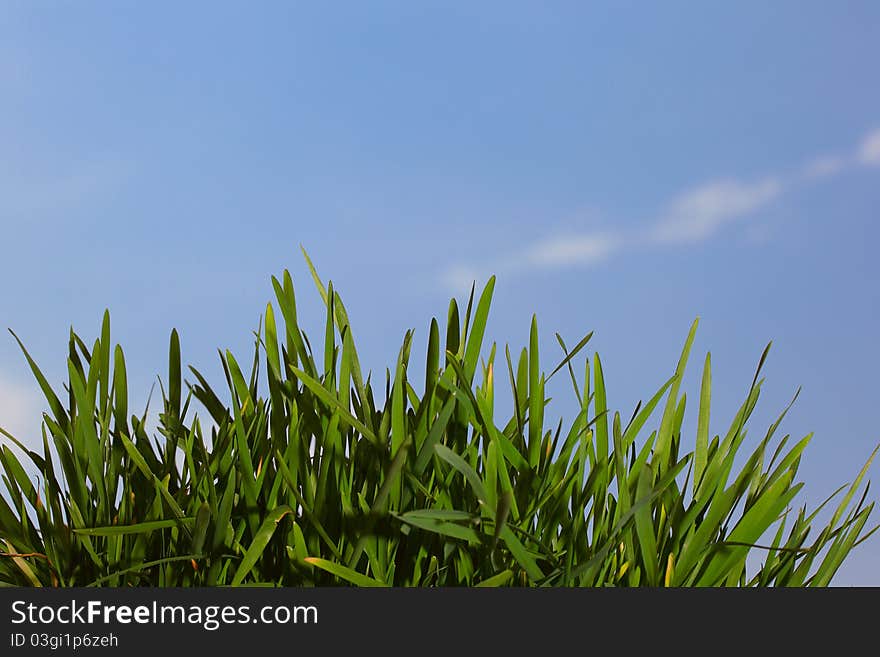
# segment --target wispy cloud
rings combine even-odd
[[[806,180],[812,180],[832,176],[841,172],[847,166],[847,159],[841,156],[835,156],[827,155],[810,160],[804,167],[802,171],[802,177]]]
[[[488,278],[492,274],[509,274],[525,270],[594,265],[606,259],[625,243],[621,237],[608,232],[598,233],[559,235],[539,241],[523,251],[507,257],[484,261],[480,266],[468,265],[459,263],[446,268],[442,274],[441,281],[447,289],[462,290],[469,288],[473,282]]]
[[[753,216],[798,185],[815,183],[839,174],[853,167],[880,166],[880,128],[865,135],[854,152],[848,155],[825,155],[809,159],[793,175],[769,175],[754,181],[743,180],[731,177],[710,181],[686,190],[671,199],[654,221],[625,234],[598,230],[582,233],[558,234],[540,239],[520,252],[509,254],[478,266],[459,263],[446,269],[440,278],[447,287],[457,290],[467,289],[473,281],[488,277],[489,273],[509,274],[527,270],[597,265],[616,253],[635,248],[661,248],[678,245],[693,245],[711,239],[727,225]],[[747,235],[753,241],[767,241],[769,234],[765,227],[750,224]]]
[[[880,165],[880,129],[877,129],[867,135],[861,142],[858,154],[858,159],[861,164],[869,166],[875,166]]]
[[[539,242],[529,249],[526,254],[525,262],[531,265],[539,267],[551,267],[595,264],[607,258],[620,244],[620,239],[616,236],[609,233],[582,235],[571,235],[552,238]]]
[[[665,215],[650,232],[651,237],[660,243],[685,243],[702,241],[710,237],[725,224],[748,215],[777,198],[783,189],[781,183],[772,177],[753,183],[749,183],[733,179],[721,180],[702,185],[686,192],[674,199]]]
[[[445,287],[455,290],[462,290],[468,288],[473,281],[479,280],[485,278],[486,274],[481,270],[470,266],[458,264],[454,264],[446,268],[441,275],[441,282]]]

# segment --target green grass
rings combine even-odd
[[[0,584],[28,586],[217,586],[221,585],[496,586],[825,586],[854,547],[875,531],[866,526],[873,508],[863,481],[870,459],[851,485],[838,490],[819,524],[820,510],[796,506],[798,465],[810,436],[795,443],[775,435],[785,411],[748,454],[744,450],[747,424],[760,395],[762,354],[755,377],[727,431],[713,437],[710,432],[711,360],[704,361],[695,438],[681,435],[686,402],[680,386],[698,323],[694,323],[672,377],[625,421],[608,407],[601,358],[585,356],[590,334],[570,348],[556,335],[565,357],[548,375],[540,367],[537,321],[533,318],[529,346],[516,353],[484,348],[484,333],[495,281],[491,278],[477,299],[472,292],[464,311],[452,300],[443,339],[436,319],[430,323],[423,381],[408,378],[413,333],[408,332],[393,368],[378,385],[362,372],[345,306],[331,284],[324,285],[306,258],[327,309],[322,351],[316,353],[299,325],[293,285],[288,272],[273,281],[276,305],[268,304],[258,332],[249,372],[228,351],[220,354],[228,390],[215,392],[196,368],[184,379],[178,334],[172,331],[158,437],[146,434],[146,416],[130,414],[123,350],[111,347],[109,314],[91,348],[71,330],[67,386],[59,397],[21,346],[48,404],[42,427],[42,452],[31,451],[5,430],[1,456],[6,494],[0,498]],[[569,377],[581,409],[568,425],[545,426],[545,385],[556,376]],[[505,423],[496,422],[495,397],[499,385],[509,386],[514,410]],[[40,476],[36,487],[16,453],[23,453]]]

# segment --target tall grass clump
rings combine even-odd
[[[18,341],[49,406],[42,423],[42,450],[35,452],[5,430],[1,455],[5,493],[0,499],[0,584],[27,586],[216,586],[220,585],[499,586],[827,586],[848,554],[871,534],[865,469],[828,499],[841,498],[817,521],[820,509],[796,508],[798,465],[810,437],[795,442],[775,437],[783,412],[749,454],[744,452],[746,428],[763,384],[758,371],[728,429],[710,435],[711,366],[708,354],[704,362],[694,438],[681,433],[686,404],[680,386],[696,329],[694,322],[673,375],[626,420],[609,408],[599,354],[580,360],[590,334],[570,348],[556,335],[565,357],[548,375],[540,368],[537,322],[532,320],[529,345],[518,353],[482,348],[494,277],[476,300],[473,289],[463,313],[454,299],[449,306],[444,337],[435,318],[429,326],[424,381],[409,378],[413,333],[407,333],[394,366],[379,385],[362,372],[346,309],[331,283],[325,286],[306,257],[327,311],[322,350],[316,351],[299,325],[291,275],[272,280],[277,305],[266,305],[249,372],[228,351],[220,354],[227,390],[215,391],[193,366],[185,380],[178,334],[171,332],[167,379],[162,384],[158,436],[146,433],[146,415],[130,414],[124,351],[111,345],[109,314],[91,348],[71,330],[65,391],[59,396]],[[545,385],[556,375],[569,376],[581,408],[569,425],[545,426]],[[506,422],[496,422],[495,396],[502,379],[510,389],[513,410]],[[34,483],[13,447],[22,452],[39,475]]]

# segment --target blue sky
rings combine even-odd
[[[133,399],[143,399],[164,366],[170,329],[179,328],[185,360],[219,380],[218,346],[249,354],[252,332],[272,293],[269,276],[291,269],[306,325],[320,331],[322,310],[298,250],[301,243],[346,300],[365,365],[378,373],[391,364],[408,327],[422,350],[431,316],[444,320],[448,299],[498,274],[489,338],[517,349],[527,340],[530,316],[537,313],[548,370],[558,357],[554,331],[573,343],[591,329],[605,367],[610,403],[626,416],[670,376],[691,321],[702,318],[685,387],[695,400],[703,355],[711,350],[713,362],[713,433],[723,432],[749,386],[761,349],[773,339],[765,388],[749,436],[756,441],[800,385],[803,393],[781,428],[795,438],[816,432],[801,466],[805,502],[815,503],[853,477],[880,439],[875,411],[880,367],[880,270],[875,259],[880,201],[880,37],[880,5],[873,2],[621,2],[343,3],[169,3],[3,2],[0,11],[0,184],[2,324],[14,329],[60,388],[69,326],[93,340],[104,308],[110,308],[114,337],[126,350]],[[10,336],[0,340],[0,425],[36,437],[42,405],[21,353]],[[880,585],[880,544],[876,538],[857,550],[835,583]],[[570,393],[560,390],[555,412],[571,418]]]

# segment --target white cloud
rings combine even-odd
[[[601,261],[608,257],[620,244],[620,240],[611,234],[588,234],[586,235],[572,235],[545,240],[535,245],[526,252],[526,260],[533,265],[545,267],[552,266],[583,265],[593,264]]]
[[[455,265],[446,269],[443,273],[442,278],[442,282],[448,289],[461,290],[469,289],[474,282],[485,278],[479,271],[474,268],[463,265]]]
[[[735,179],[720,180],[703,185],[681,195],[672,202],[669,210],[651,232],[652,238],[658,242],[671,243],[689,243],[702,241],[712,236],[722,225],[751,213],[775,199],[782,191],[782,185],[774,178],[768,178],[755,183],[744,183]]]
[[[872,166],[880,165],[880,128],[868,134],[862,141],[859,148],[858,156],[859,162],[865,165]]]
[[[41,406],[39,392],[35,390],[36,382],[32,386],[16,383],[0,374],[0,426],[28,447],[37,451],[42,451],[42,441],[40,428],[42,421]],[[0,443],[8,445],[10,441],[0,434]]]
[[[625,235],[604,232],[578,233],[536,240],[530,247],[494,260],[491,267],[485,263],[478,269],[461,263],[443,272],[442,281],[448,287],[459,291],[469,289],[474,280],[484,280],[486,272],[509,273],[527,269],[591,265],[601,262],[613,253],[636,247],[658,247],[677,244],[695,244],[713,237],[724,225],[749,216],[800,184],[838,175],[855,163],[867,166],[880,166],[880,129],[867,134],[862,140],[855,156],[826,155],[808,160],[791,176],[767,176],[755,182],[746,182],[733,178],[716,180],[684,192],[673,199],[656,221]],[[752,225],[745,233],[746,239],[755,243],[764,243],[772,238],[769,227]]]
[[[480,268],[462,264],[450,266],[442,273],[441,282],[445,288],[460,293],[468,291],[475,282],[479,283],[486,280],[492,275],[508,275],[528,269],[573,266],[585,266],[599,263],[624,244],[620,238],[608,233],[594,233],[592,234],[574,234],[546,239],[518,252],[484,263]]]
[[[815,179],[828,177],[840,173],[846,165],[846,160],[838,156],[822,156],[814,159],[807,163],[802,172],[802,177],[809,179]]]

